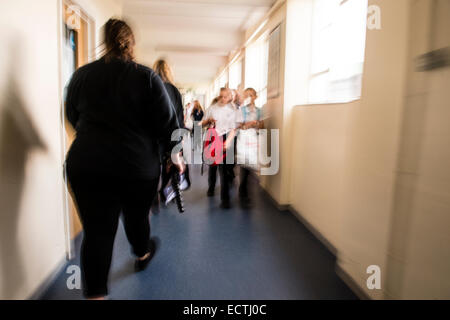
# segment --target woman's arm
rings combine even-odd
[[[232,129],[228,135],[225,144],[225,149],[228,149],[233,146],[234,140],[235,136],[236,138],[237,129]]]
[[[149,116],[153,123],[153,131],[162,147],[166,156],[170,156],[171,151],[181,142],[180,140],[172,141],[172,135],[175,130],[180,129],[180,127],[175,108],[171,102],[169,96],[162,80],[154,73],[150,73],[150,103]],[[182,164],[178,164],[181,171],[182,169]]]
[[[183,107],[182,96],[178,89],[176,88],[175,88],[177,99],[176,108],[177,116],[180,128],[185,128],[184,116]]]

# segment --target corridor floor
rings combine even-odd
[[[206,187],[207,174],[201,177],[199,166],[191,170],[193,186],[185,195],[187,211],[183,216],[178,213],[174,204],[151,217],[152,235],[157,236],[161,239],[161,248],[145,272],[137,274],[133,272],[133,259],[122,225],[119,226],[114,249],[114,254],[110,277],[110,299],[189,300],[203,299],[212,300],[316,299],[358,299],[335,273],[335,257],[290,213],[277,210],[264,192],[258,188],[253,188],[254,207],[250,210],[242,210],[235,199],[232,210],[223,210],[219,208],[220,187],[217,186],[215,198],[206,198]],[[66,272],[68,265],[79,265],[78,257],[67,264],[47,291],[42,295],[41,299],[57,299],[70,300],[83,298],[80,290],[68,290],[66,283],[69,276]],[[79,257],[80,242],[78,238],[76,252]],[[234,189],[232,198],[237,199]]]

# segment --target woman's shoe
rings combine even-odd
[[[141,260],[140,259],[136,259],[135,264],[135,270],[136,272],[140,272],[146,269],[148,265],[155,255],[158,250],[160,245],[160,241],[158,237],[154,237],[150,239],[150,251],[148,255],[145,259]]]
[[[221,205],[220,203],[220,208],[223,209],[229,209],[231,208],[231,204],[229,200],[222,200]]]
[[[209,188],[207,192],[207,197],[214,197],[215,193],[215,192],[214,188]]]

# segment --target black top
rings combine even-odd
[[[67,169],[76,174],[93,174],[135,179],[153,179],[158,177],[160,173],[160,157],[158,149],[158,142],[165,151],[170,151],[177,142],[171,142],[171,133],[179,127],[176,115],[162,80],[151,69],[133,62],[125,62],[116,60],[106,63],[103,58],[79,69],[75,72],[69,85],[66,102],[67,118],[76,130],[77,136],[67,156]]]
[[[195,121],[201,121],[203,119],[204,115],[203,111],[199,109],[195,109],[192,113],[193,119]]]
[[[184,114],[182,97],[180,92],[179,91],[173,84],[169,83],[164,83],[168,94],[173,105],[175,110],[180,128],[184,128]]]

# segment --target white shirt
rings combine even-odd
[[[194,106],[191,105],[189,108],[185,108],[185,114],[184,112],[185,117],[188,116],[189,118],[192,113],[192,111],[194,107]]]
[[[236,111],[230,103],[224,106],[220,106],[217,104],[211,106],[207,109],[205,119],[211,118],[216,120],[216,130],[218,135],[220,136],[224,135],[228,133],[232,130],[236,128]]]
[[[259,121],[264,120],[263,109],[261,109],[257,110],[257,106],[252,109],[250,106],[243,106],[239,110],[235,111],[237,112],[236,121],[238,123],[242,123],[254,121]]]

